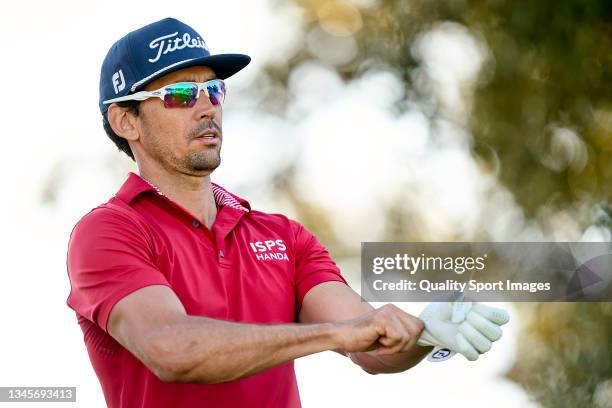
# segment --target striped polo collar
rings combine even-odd
[[[132,172],[130,172],[128,178],[124,183],[117,195],[126,202],[129,203],[137,196],[147,191],[155,191],[159,196],[164,196],[163,192],[157,187],[143,177]],[[250,212],[250,205],[246,200],[234,195],[215,183],[211,183],[215,202],[218,207],[227,207],[246,212]]]

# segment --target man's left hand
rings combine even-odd
[[[482,354],[490,350],[493,342],[499,340],[502,336],[501,326],[509,322],[509,315],[507,311],[478,303],[466,302],[435,302],[428,305],[419,317],[425,324],[425,328],[417,343],[422,346],[434,346],[438,348],[445,348],[462,354],[469,360],[474,361]]]

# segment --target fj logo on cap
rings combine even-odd
[[[126,85],[122,71],[121,69],[113,74],[112,79],[115,94],[117,94],[124,89]]]
[[[150,42],[149,47],[154,50],[157,50],[157,55],[153,58],[147,60],[151,63],[154,63],[158,61],[162,54],[166,54],[186,48],[201,48],[208,51],[208,47],[200,37],[192,38],[189,33],[184,33],[182,37],[178,36],[178,32],[174,32],[174,33],[162,36],[155,39]]]

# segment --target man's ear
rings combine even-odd
[[[107,114],[107,118],[110,125],[114,132],[118,135],[129,141],[134,141],[139,138],[139,134],[136,125],[137,118],[135,114],[127,109],[119,106],[115,103],[110,105]]]

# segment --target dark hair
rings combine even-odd
[[[116,134],[113,130],[108,121],[107,112],[104,112],[102,120],[104,129],[107,135],[114,143],[118,148],[121,151],[128,155],[131,159],[135,161],[133,153],[126,139]],[[122,102],[117,102],[118,107],[127,108],[127,110],[137,116],[139,113],[139,107],[140,101],[126,101]]]

